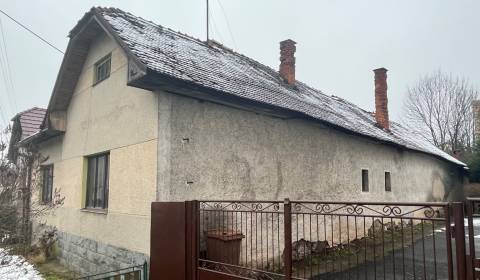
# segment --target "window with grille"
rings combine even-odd
[[[108,78],[110,74],[111,66],[111,54],[109,54],[101,59],[97,62],[95,63],[94,70],[94,75],[95,73],[94,80],[94,85]]]
[[[53,180],[53,165],[42,166],[42,190],[41,201],[44,203],[50,203],[52,200]]]
[[[109,154],[107,153],[97,155],[88,157],[87,169],[87,187],[86,202],[85,204],[86,208],[101,209],[108,209],[108,195],[109,173]]]
[[[368,192],[369,190],[369,185],[368,170],[366,169],[362,169],[362,191],[364,192]]]

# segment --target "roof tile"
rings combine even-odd
[[[334,96],[329,96],[297,80],[294,87],[285,83],[277,71],[243,55],[218,45],[209,44],[181,33],[170,30],[154,23],[115,8],[93,8],[96,12],[106,20],[135,56],[151,70],[163,74],[185,81],[194,83],[209,88],[255,101],[298,112],[347,130],[383,141],[392,143],[406,148],[431,154],[460,165],[464,164],[436,147],[424,138],[395,122],[391,122],[391,131],[386,131],[378,127],[372,114],[345,100]]]

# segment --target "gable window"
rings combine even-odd
[[[369,190],[369,186],[368,171],[367,169],[362,169],[362,192],[368,192]]]
[[[107,153],[91,156],[87,158],[88,162],[87,179],[87,187],[86,202],[85,204],[86,208],[104,209],[108,209],[108,194],[109,172],[109,154]]]
[[[94,68],[94,85],[108,78],[110,74],[111,66],[111,54],[108,54],[108,55],[104,57],[95,63]]]
[[[42,173],[42,184],[41,201],[44,203],[50,203],[52,200],[53,179],[53,165],[46,165],[48,166],[43,166],[41,171]]]
[[[385,172],[385,191],[390,192],[391,192],[391,179],[390,172]]]

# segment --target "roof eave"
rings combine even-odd
[[[152,91],[160,90],[193,98],[208,101],[241,109],[257,112],[261,112],[264,114],[277,117],[284,119],[288,119],[301,118],[316,122],[336,129],[348,134],[363,137],[375,142],[390,145],[402,149],[420,153],[432,156],[443,161],[464,168],[468,166],[463,163],[463,165],[449,160],[439,155],[434,154],[419,150],[410,148],[391,141],[382,140],[374,137],[356,132],[345,128],[310,116],[302,112],[296,111],[249,99],[240,97],[227,92],[223,92],[216,90],[190,82],[179,79],[147,69],[145,73],[133,80],[129,81],[128,85]]]
[[[83,54],[85,57],[79,59],[83,62],[81,63],[73,63],[70,62],[72,54],[74,51],[78,52],[77,44],[83,40],[90,42],[92,38],[84,38],[82,37],[88,27],[94,24],[98,24],[99,27],[120,46],[127,56],[129,60],[133,61],[137,67],[146,73],[146,67],[131,51],[119,37],[108,22],[104,20],[102,16],[99,12],[98,8],[93,8],[88,12],[86,13],[69,34],[70,40],[68,44],[67,49],[63,58],[60,68],[49,102],[47,109],[47,115],[51,112],[57,110],[65,110],[69,103],[82,68],[83,67],[83,63],[88,52],[83,45],[80,49],[87,53]],[[65,75],[76,75],[75,82],[70,82],[70,88],[66,89],[62,85],[63,80],[68,77]],[[66,91],[69,96],[65,97],[64,105],[60,106],[57,105],[57,100],[61,94],[65,94]],[[47,117],[42,124],[42,128],[47,128],[48,126]],[[76,67],[74,69],[70,68],[72,64]],[[59,92],[61,88],[63,92]]]

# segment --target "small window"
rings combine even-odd
[[[108,54],[108,55],[104,57],[94,64],[94,85],[108,78],[110,74],[111,66],[111,54]]]
[[[87,166],[88,166],[87,177],[87,189],[86,202],[85,204],[86,208],[107,209],[108,207],[108,194],[109,172],[109,153],[104,153],[106,154],[102,154],[88,157],[88,161]]]
[[[368,170],[364,169],[362,169],[362,191],[364,192],[368,192],[369,190],[369,183],[368,174]]]
[[[42,173],[42,192],[41,201],[44,203],[50,203],[52,200],[53,179],[53,165],[46,165],[48,166],[43,166],[41,171]]]
[[[390,172],[385,172],[385,191],[390,192],[391,192],[391,179]]]

